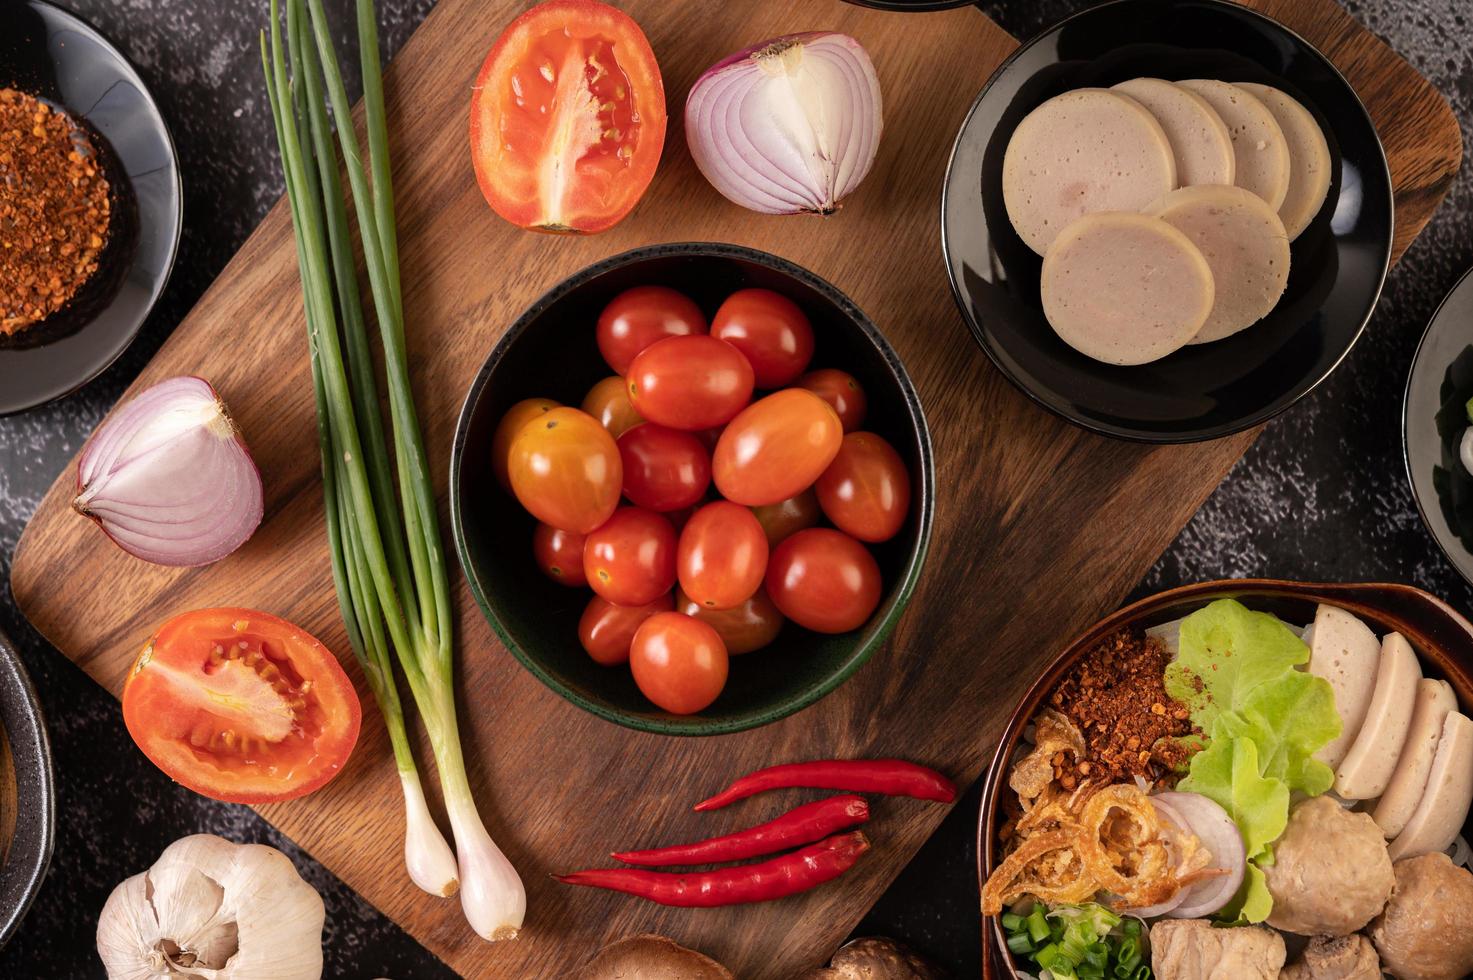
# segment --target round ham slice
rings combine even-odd
[[[1131,212],[1107,212],[1080,217],[1063,229],[1046,252],[1042,268],[1041,293],[1045,316],[1062,340],[1085,355],[1110,364],[1131,365],[1157,360],[1177,350],[1198,333],[1213,305],[1213,277],[1206,260],[1186,235],[1159,218]]]
[[[1313,219],[1325,201],[1330,185],[1332,165],[1328,144],[1323,132],[1312,114],[1300,103],[1279,89],[1255,83],[1236,83],[1236,87],[1243,89],[1263,103],[1274,116],[1285,137],[1290,161],[1289,182],[1285,198],[1279,207],[1279,215],[1291,240],[1295,239]]]
[[[1290,177],[1290,161],[1285,136],[1273,114],[1263,103],[1243,89],[1223,81],[1208,79],[1192,79],[1175,83],[1203,97],[1222,119],[1230,131],[1235,153],[1235,184],[1260,196],[1276,211],[1287,195]]]
[[[1182,186],[1205,184],[1234,184],[1235,155],[1230,132],[1222,119],[1204,98],[1194,92],[1162,79],[1142,77],[1115,84],[1111,89],[1136,99],[1158,120],[1171,143],[1176,164],[1178,183]]]

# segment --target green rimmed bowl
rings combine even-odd
[[[730,244],[678,243],[639,248],[604,260],[575,273],[532,304],[506,331],[478,373],[462,407],[452,448],[450,494],[453,530],[458,554],[476,601],[503,643],[539,680],[568,701],[605,719],[634,729],[672,735],[714,735],[741,731],[776,721],[816,702],[850,677],[886,639],[911,597],[926,554],[934,508],[934,469],[930,438],[917,393],[898,356],[874,324],[841,291],[807,270],[769,253]],[[652,284],[669,286],[692,296],[709,318],[727,295],[743,287],[767,287],[795,301],[810,318],[818,341],[812,368],[835,367],[853,373],[865,390],[869,406],[864,428],[888,439],[908,464],[912,483],[911,514],[899,535],[871,549],[881,568],[886,593],[867,625],[847,634],[821,635],[786,622],[777,640],[764,650],[733,657],[727,687],[713,705],[697,715],[677,716],[658,710],[640,694],[627,667],[604,668],[583,652],[576,625],[591,592],[557,585],[538,573],[530,552],[535,520],[497,484],[490,470],[490,443],[497,423],[510,406],[527,397],[547,397],[576,407],[593,384],[611,373],[594,342],[594,325],[603,305],[628,287]]]

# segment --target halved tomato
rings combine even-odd
[[[222,801],[257,804],[295,798],[323,786],[342,769],[358,737],[362,713],[355,690],[331,651],[309,633],[278,617],[241,607],[190,611],[166,621],[149,641],[129,671],[122,697],[124,720],[132,739],[151,761],[173,779],[197,793]]]
[[[511,22],[489,53],[475,82],[470,121],[471,154],[479,185],[490,206],[505,219],[523,228],[551,232],[596,233],[610,228],[627,215],[650,185],[661,155],[666,126],[665,98],[659,68],[645,35],[626,13],[594,0],[546,0]]]

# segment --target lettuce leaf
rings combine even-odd
[[[1256,742],[1249,738],[1215,737],[1206,749],[1194,757],[1189,773],[1177,786],[1177,791],[1197,793],[1214,800],[1233,816],[1243,838],[1246,852],[1250,860],[1266,853],[1270,844],[1283,834],[1287,824],[1290,789],[1282,780],[1262,775]]]
[[[1294,667],[1308,663],[1310,651],[1300,638],[1274,615],[1249,610],[1236,601],[1223,598],[1186,617],[1182,622],[1179,657],[1166,670],[1165,684],[1168,695],[1188,705],[1197,724],[1210,734],[1221,711],[1241,711],[1249,696],[1262,685],[1282,678]]]

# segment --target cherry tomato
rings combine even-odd
[[[794,496],[813,484],[830,464],[840,448],[843,435],[839,417],[818,396],[804,389],[785,389],[758,400],[743,411],[724,429],[713,456],[713,476],[718,491],[729,500],[748,506],[770,505]]]
[[[804,627],[822,633],[842,633],[858,628],[868,620],[881,599],[881,575],[875,559],[862,544],[842,532],[825,528],[809,528],[793,534],[773,550],[766,577],[766,591],[783,615]]]
[[[651,602],[672,589],[676,579],[676,559],[677,537],[669,521],[659,514],[637,507],[622,507],[603,525],[587,535],[583,553],[584,575],[594,591],[612,603],[624,606],[640,606]]]
[[[677,510],[692,506],[704,497],[710,482],[710,454],[694,434],[651,423],[645,423],[629,429],[617,441],[623,465],[625,495],[637,506],[661,512]]]
[[[645,605],[632,607],[618,606],[597,595],[592,596],[579,621],[579,635],[582,646],[595,661],[606,666],[612,666],[628,662],[633,635],[644,620],[657,613],[672,611],[673,599],[667,594]]]
[[[769,547],[763,528],[749,509],[727,501],[717,501],[705,505],[695,512],[680,534],[677,555],[677,570],[680,586],[686,594],[706,609],[729,609],[748,600],[761,585],[768,560]]]
[[[726,610],[706,609],[677,589],[675,595],[675,611],[691,616],[713,627],[721,638],[729,655],[738,655],[758,650],[770,644],[780,633],[784,618],[762,588],[743,603]]]
[[[776,503],[754,507],[752,511],[765,531],[770,546],[775,546],[787,537],[799,530],[817,525],[822,517],[822,512],[815,492],[809,488],[794,496]]]
[[[714,702],[725,685],[729,667],[728,654],[717,631],[706,623],[676,612],[661,612],[646,618],[636,631],[630,647],[630,665],[636,684],[644,695],[657,706],[671,713],[682,715],[698,712]]]
[[[513,20],[488,53],[472,89],[469,138],[473,165],[483,195],[496,213],[519,227],[552,232],[596,233],[613,226],[635,206],[654,176],[662,151],[666,125],[666,108],[660,70],[647,40],[637,24],[621,10],[592,0],[547,0]]]
[[[623,378],[616,375],[604,379],[595,384],[586,395],[582,404],[582,410],[596,419],[616,439],[624,432],[644,421],[631,406]]]
[[[863,389],[853,376],[838,369],[826,368],[810,372],[799,379],[798,386],[814,392],[832,407],[838,415],[846,433],[858,430],[865,418],[867,407],[867,398]]]
[[[587,584],[582,558],[585,536],[555,528],[544,523],[539,523],[534,530],[532,544],[535,561],[544,574],[559,584],[572,587],[579,587]]]
[[[732,344],[748,359],[753,368],[756,388],[767,389],[779,388],[793,383],[805,370],[813,355],[815,343],[812,328],[807,317],[795,303],[786,297],[767,289],[749,288],[734,293],[725,300],[711,321],[711,335]]]
[[[819,479],[814,488],[824,513],[837,528],[862,541],[874,543],[888,540],[898,532],[905,522],[910,504],[910,482],[907,467],[897,451],[880,436],[869,432],[856,432],[845,436],[838,455]]]
[[[693,515],[696,510],[698,505],[693,505],[673,511],[664,512],[664,516],[670,521],[678,536]]]
[[[321,787],[340,771],[355,745],[362,711],[354,688],[331,651],[301,628],[269,614],[239,607],[189,611],[163,623],[128,671],[121,701],[125,723],[138,748],[162,771],[191,790],[217,800],[256,804],[295,798]]]
[[[754,385],[751,365],[735,347],[704,334],[666,338],[651,345],[636,356],[626,378],[632,404],[643,418],[669,427],[689,431],[708,429],[727,423],[749,403]]]
[[[618,505],[622,482],[622,467],[614,438],[591,416],[574,408],[553,408],[519,431],[512,443],[509,458],[510,483],[518,500],[537,520],[566,531],[587,534],[607,521]]]
[[[557,402],[543,398],[533,398],[518,402],[505,413],[493,434],[491,452],[493,472],[499,484],[506,490],[511,491],[508,469],[508,464],[511,445],[515,437],[526,424],[535,418],[559,406]]]
[[[707,322],[699,307],[685,295],[664,286],[636,286],[618,295],[601,311],[596,328],[596,341],[604,359],[617,375],[625,375],[636,355],[655,342],[668,337],[707,333]]]

